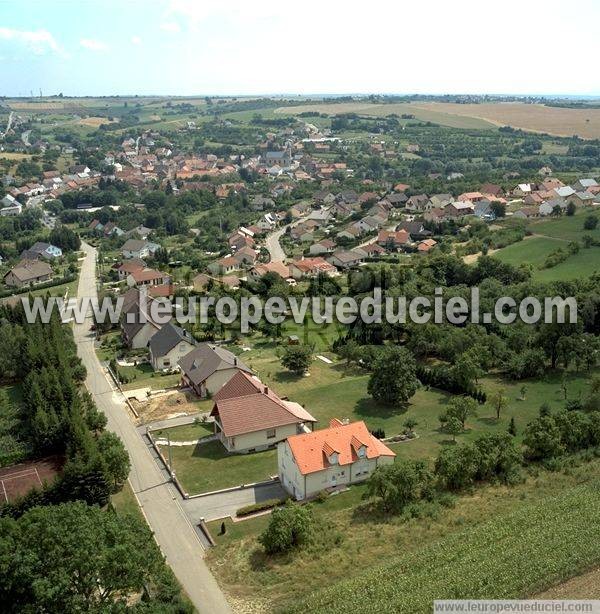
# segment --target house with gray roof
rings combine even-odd
[[[239,371],[243,371],[252,374],[251,369],[229,350],[211,343],[200,343],[191,351],[179,360],[179,366],[182,372],[182,385],[191,387],[198,396],[204,398],[208,395],[213,395]]]
[[[191,334],[186,330],[170,322],[153,335],[149,342],[150,361],[155,371],[170,370],[178,366],[179,360],[188,354],[194,349],[196,343]]]

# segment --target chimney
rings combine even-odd
[[[268,386],[264,386],[264,393],[267,394],[268,394],[269,390]]]
[[[237,357],[234,357],[234,366],[237,366]]]

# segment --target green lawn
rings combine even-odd
[[[128,481],[126,481],[122,489],[118,493],[111,495],[111,502],[118,514],[128,514],[137,516],[144,521],[142,513],[132,489]]]
[[[592,209],[587,208],[579,211],[573,216],[562,216],[558,218],[545,218],[531,221],[526,228],[533,233],[566,240],[577,240],[581,241],[583,235],[590,235],[596,239],[600,239],[600,224],[595,230],[585,230],[583,226],[585,218],[594,212]]]
[[[220,441],[213,441],[207,443],[191,446],[171,447],[174,470],[185,490],[191,494],[196,494],[265,480],[277,473],[277,466],[276,449],[250,454],[228,454]],[[167,457],[167,446],[162,446],[163,454]]]
[[[537,268],[542,265],[548,255],[559,248],[565,248],[566,244],[562,241],[554,238],[538,237],[532,237],[518,242],[501,249],[493,254],[494,257],[500,259],[502,262],[516,266],[526,263],[531,264]]]
[[[144,363],[136,366],[118,367],[121,377],[125,376],[131,381],[121,386],[125,390],[132,390],[140,388],[148,387],[154,390],[168,388],[177,385],[181,378],[179,373],[165,375],[159,372],[155,372],[149,363]]]
[[[153,431],[153,436],[156,438],[166,438],[170,436],[171,441],[194,441],[208,435],[212,435],[214,431],[214,427],[212,422],[204,423],[200,422],[184,425]]]
[[[565,281],[579,279],[590,276],[600,270],[600,247],[594,247],[587,249],[583,248],[576,254],[570,256],[563,262],[554,267],[547,269],[542,269],[535,271],[533,276],[535,280],[544,282],[557,281]]]

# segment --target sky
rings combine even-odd
[[[448,0],[401,1],[397,0],[304,0],[293,2],[253,0],[0,0],[0,96],[40,94],[89,95],[236,95],[397,93],[600,95],[600,78],[598,74],[600,0]]]

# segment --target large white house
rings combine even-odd
[[[329,428],[289,437],[278,445],[278,467],[281,484],[295,499],[302,500],[314,496],[323,490],[337,486],[357,483],[366,480],[378,466],[393,463],[396,454],[370,433],[364,422],[344,423],[336,419],[332,419]]]

